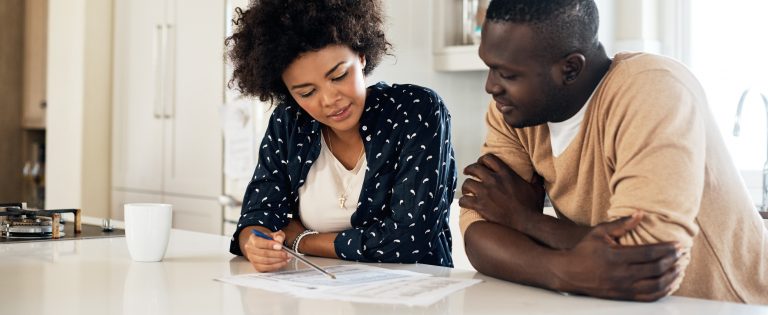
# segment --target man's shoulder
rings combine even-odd
[[[640,52],[622,52],[615,55],[613,61],[614,64],[610,72],[618,73],[629,76],[637,75],[637,74],[650,71],[658,71],[671,74],[683,74],[688,75],[689,71],[681,62],[669,57],[655,54]]]

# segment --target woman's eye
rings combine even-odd
[[[338,81],[342,80],[347,76],[348,72],[346,72],[342,74],[341,75],[331,79],[334,81]]]
[[[315,89],[305,93],[299,93],[299,96],[303,98],[305,98],[309,97],[313,94],[314,94]]]

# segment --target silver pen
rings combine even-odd
[[[337,279],[335,275],[325,270],[321,267],[313,263],[304,257],[300,254],[287,247],[286,247],[281,244],[282,250],[286,251],[289,254],[318,271],[324,274],[333,279]],[[262,232],[252,228],[252,233],[257,236],[269,240],[273,240],[273,238],[267,235]]]

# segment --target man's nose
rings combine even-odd
[[[489,71],[486,79],[485,88],[486,93],[493,95],[497,95],[501,93],[502,89],[500,85],[498,85],[498,84],[493,76],[493,71]]]

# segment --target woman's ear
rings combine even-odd
[[[561,64],[562,83],[565,85],[569,85],[574,83],[578,78],[583,71],[585,66],[586,59],[584,55],[580,53],[572,53],[567,56],[561,61],[562,65]]]
[[[360,54],[359,57],[360,55],[360,61],[363,69],[365,68],[366,64],[366,58],[364,54]]]

